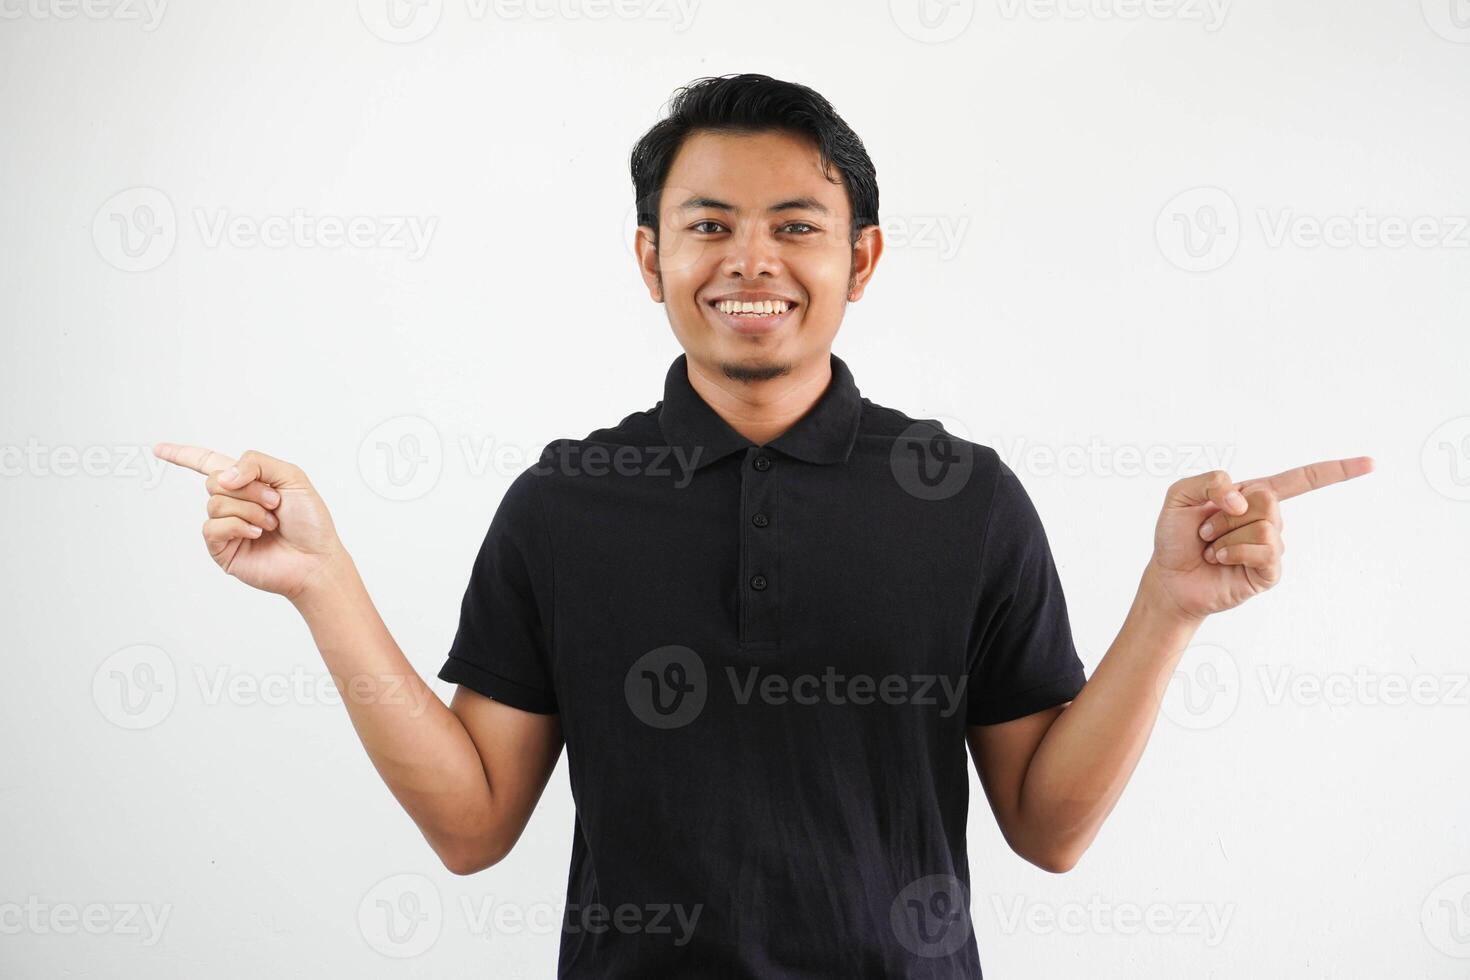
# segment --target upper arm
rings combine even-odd
[[[995,479],[981,550],[967,684],[967,724],[974,726],[994,726],[1044,712],[1077,696],[1085,682],[1085,671],[1075,646],[1060,575],[1037,510],[1013,470],[997,458]],[[1044,732],[1048,722],[1037,722]]]
[[[501,860],[518,841],[560,757],[563,741],[559,715],[522,710],[492,699],[461,684],[456,690],[449,707],[464,725],[481,760],[490,790],[493,816],[464,871],[480,870]]]
[[[1047,843],[1022,821],[1023,786],[1030,766],[1047,731],[1086,683],[1085,671],[1075,647],[1059,574],[1040,516],[1013,469],[998,460],[985,533],[976,614],[974,659],[968,678],[967,737],[980,781],[1003,835],[1013,850],[1033,863],[1047,867]]]
[[[1034,863],[1039,850],[1031,844],[1021,814],[1022,789],[1028,768],[1043,738],[1070,701],[1002,723],[969,726],[967,730],[970,749],[982,787],[1004,838],[1014,851]]]
[[[551,656],[551,625],[553,621],[554,567],[549,531],[532,471],[526,471],[513,482],[502,499],[474,561],[462,602],[458,628],[439,677],[458,685],[450,706],[468,733],[481,762],[490,794],[489,820],[472,831],[473,839],[457,847],[456,867],[477,870],[504,858],[519,838],[556,765],[563,743]]]

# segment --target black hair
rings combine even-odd
[[[845,184],[852,218],[849,233],[850,244],[855,244],[863,227],[878,224],[879,195],[875,168],[861,140],[821,94],[806,86],[753,72],[700,78],[676,90],[666,115],[641,137],[632,150],[630,164],[639,224],[653,228],[655,247],[658,242],[658,203],[672,162],[685,139],[693,132],[752,133],[774,130],[805,136],[816,142],[824,175],[832,181],[831,166],[835,166]]]

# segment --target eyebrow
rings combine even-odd
[[[768,213],[795,210],[809,210],[825,215],[830,213],[829,209],[815,198],[809,197],[802,197],[779,202],[766,209]],[[683,210],[710,209],[728,211],[739,211],[740,209],[728,203],[707,197],[695,196],[684,201],[680,206]]]

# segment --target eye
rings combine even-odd
[[[717,228],[723,228],[718,222],[708,219],[696,223],[691,229],[699,232],[702,226],[714,226]],[[712,230],[707,233],[714,233]]]
[[[808,229],[808,232],[800,232],[800,234],[815,233],[817,230],[815,226],[804,222],[791,222],[784,226],[786,228],[798,227]]]

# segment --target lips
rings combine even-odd
[[[764,296],[739,297],[743,301],[754,302],[760,299],[781,299],[791,304],[784,313],[758,314],[750,313],[728,314],[719,310],[717,304],[723,300],[713,300],[706,304],[717,321],[735,333],[749,336],[769,333],[780,328],[798,311],[799,305],[782,297],[768,295]]]

